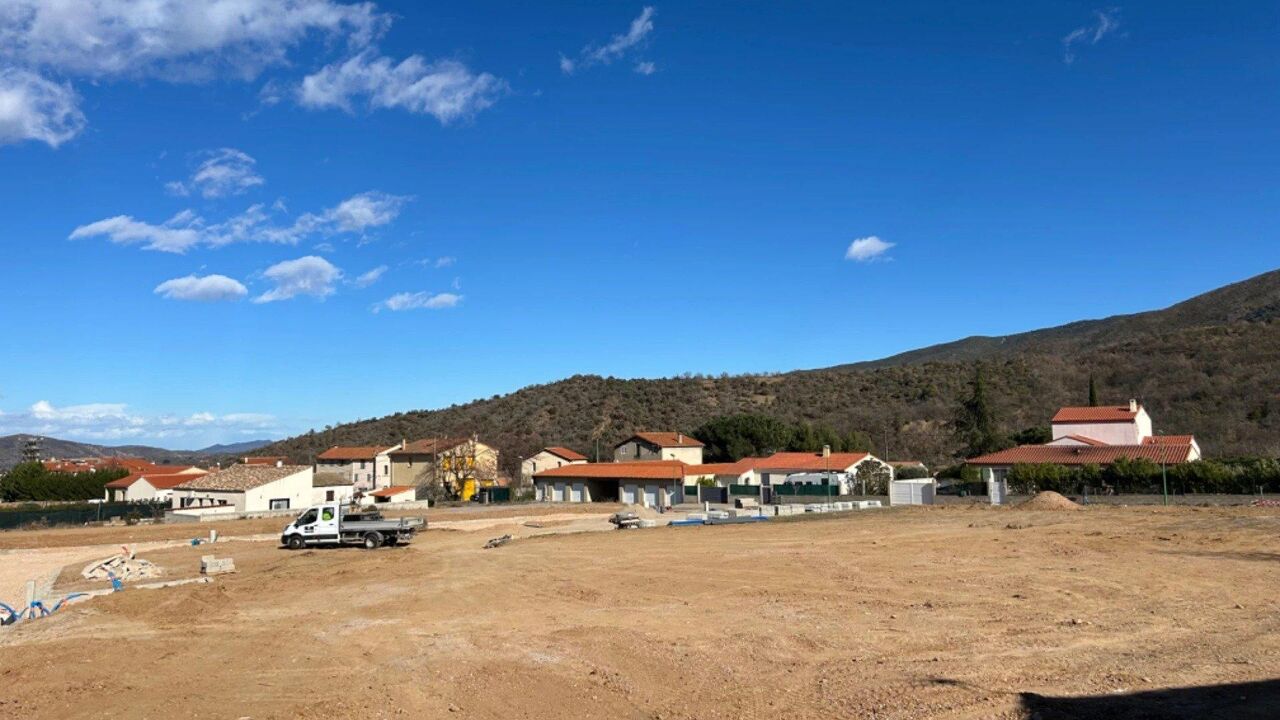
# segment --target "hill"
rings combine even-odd
[[[272,443],[272,440],[254,440],[228,444],[217,444],[206,447],[196,451],[200,455],[216,457],[230,455],[247,454]]]
[[[870,362],[773,375],[632,380],[582,375],[440,410],[417,410],[311,432],[264,447],[260,454],[285,454],[300,462],[334,444],[392,443],[407,438],[475,433],[504,452],[504,467],[548,444],[563,444],[592,456],[598,441],[604,458],[612,444],[636,429],[693,429],[715,416],[748,412],[829,425],[841,432],[859,430],[873,437],[877,452],[891,459],[914,458],[936,464],[956,458],[948,422],[978,364],[984,367],[990,395],[1008,432],[1046,424],[1056,406],[1085,403],[1089,374],[1095,375],[1103,401],[1123,402],[1132,396],[1145,400],[1161,434],[1195,433],[1209,456],[1248,454],[1280,457],[1280,271],[1273,271],[1157,311],[1092,320],[1003,337],[973,337]]]
[[[171,450],[143,445],[107,446],[64,440],[42,436],[42,457],[49,458],[114,457],[137,457],[161,464],[193,464],[206,461],[224,455],[248,452],[266,445],[270,441],[257,441],[252,447],[242,450],[233,449],[239,446],[215,446],[198,451]],[[27,440],[32,436],[26,433],[0,437],[0,469],[8,468],[21,461],[23,449]],[[234,448],[230,450],[217,450],[222,447]]]

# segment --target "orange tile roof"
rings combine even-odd
[[[638,438],[656,446],[664,448],[683,447],[704,447],[703,443],[686,434],[675,432],[639,432],[614,446],[618,447]]]
[[[545,447],[544,451],[566,460],[573,461],[584,461],[588,459],[587,457],[570,449],[561,446]]]
[[[107,483],[104,487],[112,489],[126,489],[140,479],[144,479],[156,489],[170,489],[187,480],[207,474],[207,471],[191,466],[156,466],[152,469],[140,472],[134,472],[122,478]]]
[[[390,486],[385,488],[379,489],[368,493],[368,497],[387,498],[404,493],[415,490],[414,486]]]
[[[755,460],[754,468],[761,470],[796,471],[824,471],[828,469],[835,471],[842,471],[870,457],[870,453],[832,453],[829,458],[824,458],[821,453],[787,452],[780,452],[766,458]]]
[[[662,460],[650,461],[611,463],[592,463],[568,465],[539,472],[534,475],[535,478],[580,478],[603,479],[651,479],[682,480],[688,474],[696,474],[697,465],[686,465],[680,461]]]
[[[335,446],[317,455],[317,460],[374,460],[376,456],[390,449],[389,446]]]
[[[1052,423],[1094,423],[1131,422],[1137,415],[1137,411],[1131,410],[1129,404],[1124,406],[1072,407],[1064,407],[1058,410],[1051,420]]]
[[[1004,450],[970,459],[965,462],[972,465],[1003,466],[1032,463],[1046,463],[1064,465],[1109,465],[1122,458],[1133,460],[1146,459],[1156,463],[1175,464],[1187,462],[1191,452],[1190,444],[1145,444],[1135,445],[1071,446],[1053,445],[1029,445]]]
[[[687,465],[687,475],[740,475],[754,469],[756,458],[746,458],[732,463],[712,463],[697,465]]]

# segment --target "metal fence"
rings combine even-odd
[[[20,506],[15,509],[0,510],[0,531],[27,526],[80,525],[117,518],[126,519],[161,519],[169,507],[169,503],[133,502],[87,503]]]

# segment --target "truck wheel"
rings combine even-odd
[[[383,537],[380,532],[372,531],[364,534],[364,548],[368,550],[375,550],[383,544]]]
[[[302,536],[298,535],[293,535],[288,538],[287,547],[292,550],[302,550],[305,546],[305,542]]]

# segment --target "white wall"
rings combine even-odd
[[[325,487],[313,487],[311,503],[313,505],[328,502],[349,503],[354,495],[355,487],[348,485],[343,486]],[[332,499],[327,496],[330,492],[334,493]]]
[[[312,469],[308,467],[298,472],[262,486],[246,491],[243,511],[254,512],[272,509],[269,502],[274,499],[289,499],[289,509],[305,508],[311,504],[314,474]]]

